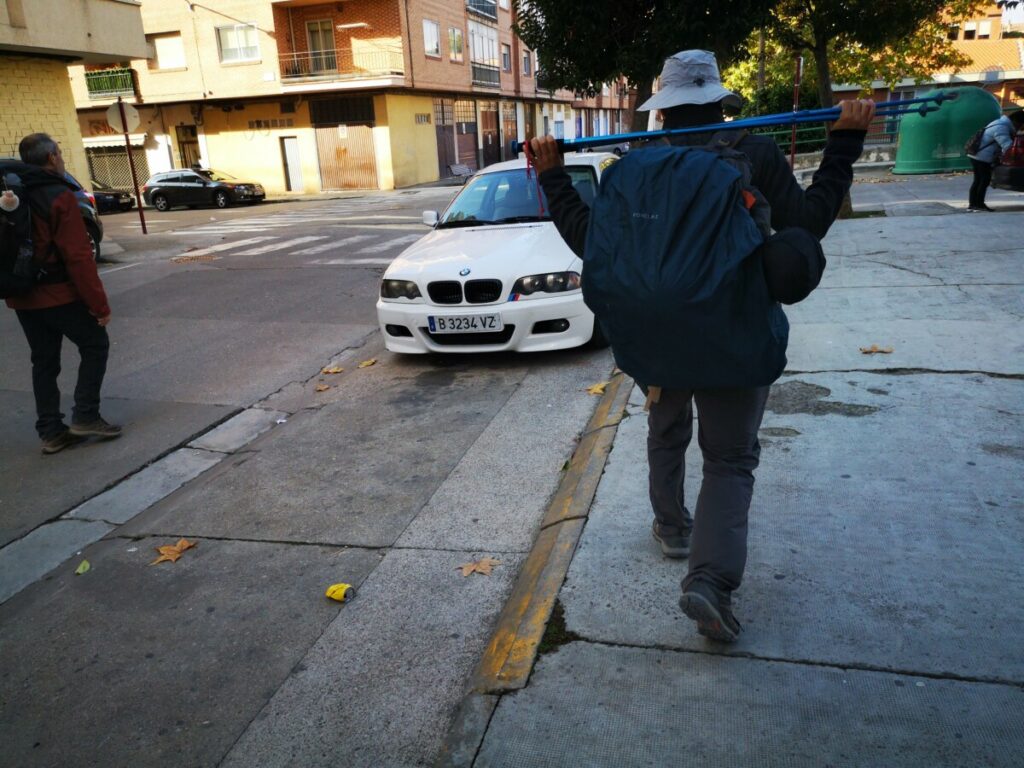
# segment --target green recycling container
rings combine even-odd
[[[950,89],[959,95],[955,100],[942,102],[940,110],[923,115],[914,113],[903,116],[900,124],[894,174],[922,174],[971,169],[971,164],[964,151],[964,146],[977,130],[1001,115],[1000,103],[992,94],[978,87],[968,86]],[[940,91],[930,91],[926,96],[936,96]]]

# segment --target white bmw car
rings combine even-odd
[[[583,301],[580,285],[581,260],[565,245],[550,217],[534,171],[527,173],[525,158],[491,165],[474,175],[440,217],[435,211],[424,212],[423,221],[434,230],[408,248],[392,262],[383,276],[377,308],[378,319],[388,350],[399,353],[516,351],[535,352],[604,343],[599,328]],[[583,200],[589,204],[595,196],[601,172],[618,158],[608,153],[566,154],[565,166]]]

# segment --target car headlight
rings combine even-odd
[[[386,279],[381,282],[380,294],[382,298],[389,299],[400,299],[398,298],[413,299],[420,298],[421,294],[415,282],[403,280],[398,280]]]
[[[580,289],[580,277],[578,273],[572,271],[532,275],[518,279],[512,289],[513,298],[519,295],[526,296],[539,292],[550,293],[557,293]]]

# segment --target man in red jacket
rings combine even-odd
[[[32,380],[37,412],[36,429],[41,439],[43,454],[56,453],[91,436],[108,439],[120,436],[121,427],[107,423],[99,414],[100,392],[108,357],[109,341],[106,329],[111,313],[92,253],[86,229],[74,193],[67,189],[50,198],[48,216],[44,216],[33,206],[33,248],[37,262],[47,267],[46,272],[64,277],[62,282],[40,282],[26,295],[7,299],[7,305],[15,310],[31,350]],[[47,134],[37,133],[25,137],[18,146],[22,161],[54,176],[56,185],[64,183],[65,166],[59,145]],[[61,347],[64,336],[77,346],[81,357],[70,429],[65,425],[57,379],[61,369]]]

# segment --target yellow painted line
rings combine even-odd
[[[478,693],[496,693],[525,687],[536,657],[537,650],[582,532],[633,383],[631,379],[620,373],[612,378],[586,429],[544,518],[541,530],[522,568],[488,645],[474,675],[472,689]]]

